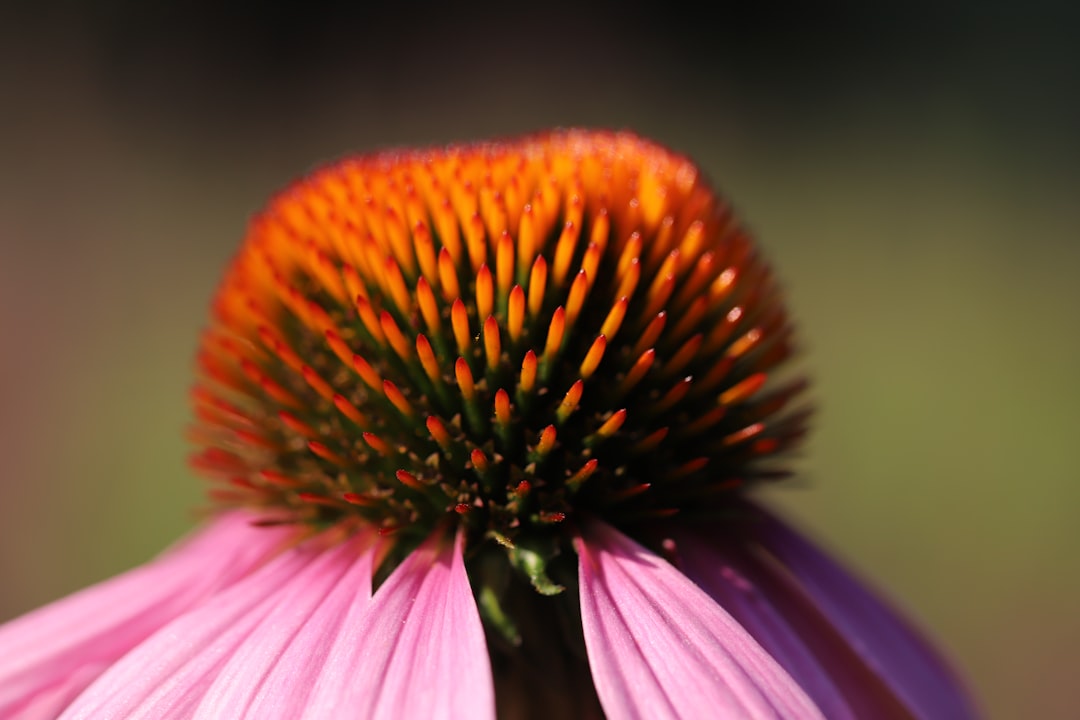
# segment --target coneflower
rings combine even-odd
[[[807,412],[797,403],[804,383],[775,377],[792,350],[791,328],[772,275],[748,235],[691,161],[632,134],[562,130],[511,141],[381,153],[331,164],[283,191],[256,220],[222,284],[198,357],[194,465],[209,477],[216,514],[204,530],[157,561],[0,627],[0,716],[87,718],[364,718],[607,717],[967,718],[975,713],[943,661],[913,631],[810,543],[746,497],[748,489],[784,476],[774,460],[803,436]]]

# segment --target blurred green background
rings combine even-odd
[[[1080,15],[1065,5],[905,4],[903,11],[839,3],[711,10],[720,18],[632,6],[534,3],[519,11],[494,3],[468,16],[418,5],[330,14],[307,8],[256,14],[256,4],[173,6],[114,1],[86,9],[8,4],[0,13],[0,554],[0,621],[143,561],[191,527],[202,484],[185,466],[184,430],[193,353],[211,293],[249,218],[274,190],[318,163],[354,151],[510,134],[559,124],[633,128],[694,157],[752,227],[786,287],[805,351],[799,361],[814,381],[815,431],[797,461],[801,476],[768,497],[908,610],[962,668],[989,717],[1074,718],[1080,623],[1078,423],[1080,347]]]

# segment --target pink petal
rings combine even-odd
[[[279,548],[285,531],[250,527],[251,516],[238,512],[223,516],[150,563],[27,614],[0,627],[0,717],[10,717],[19,712],[23,717],[52,717],[105,668],[168,621],[245,575]]]
[[[885,719],[909,717],[907,711],[899,701],[847,646],[845,641],[792,580],[776,563],[744,546],[736,534],[711,533],[708,541],[706,533],[680,528],[671,533],[676,543],[679,568],[704,590],[762,645],[808,694],[827,717],[834,719],[869,717]]]
[[[613,718],[693,718],[702,717],[821,718],[821,713],[799,687],[725,611],[693,583],[666,562],[601,521],[587,525],[578,544],[582,624],[594,682],[606,714]]]
[[[477,719],[494,718],[494,693],[484,633],[463,563],[463,536],[450,546],[438,532],[407,557],[376,592],[366,612],[351,614],[343,625],[303,716],[317,720],[340,716],[344,707],[352,717],[374,718]]]
[[[263,719],[300,717],[307,704],[308,697],[323,669],[334,640],[349,613],[362,613],[370,601],[374,554],[372,538],[361,536],[341,547],[327,552],[334,558],[327,571],[317,578],[315,583],[293,583],[258,627],[226,663],[200,703],[195,716]]]
[[[755,522],[747,522],[747,527],[762,546],[786,567],[828,620],[843,636],[850,646],[907,706],[916,717],[961,719],[978,717],[958,678],[935,650],[897,613],[805,538],[760,508],[747,504],[748,510],[753,513]]]
[[[330,553],[322,554],[303,546],[284,552],[240,582],[166,625],[104,672],[62,715],[64,719],[113,717],[161,720],[190,717],[220,669],[278,603],[285,601],[290,589],[318,582],[334,559]]]

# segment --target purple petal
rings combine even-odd
[[[668,563],[601,521],[586,526],[578,546],[582,623],[593,679],[606,714],[614,718],[679,718],[704,717],[821,718],[820,711],[785,671],[708,595]]]
[[[747,522],[747,528],[758,542],[786,568],[821,612],[846,640],[851,648],[902,701],[917,718],[977,718],[977,713],[957,677],[936,651],[897,613],[810,542],[773,516],[758,507],[747,504],[755,522]]]
[[[371,718],[477,719],[494,718],[493,686],[485,638],[462,558],[463,537],[459,534],[452,546],[437,533],[407,557],[376,592],[366,612],[350,614],[343,625],[307,706],[304,717],[317,719],[340,716],[343,708],[348,708],[349,716]]]
[[[148,564],[91,587],[0,626],[0,717],[53,717],[110,664],[170,620],[242,577],[279,548],[286,531],[250,527],[251,516],[237,512],[222,516],[196,534]]]
[[[834,719],[869,717],[885,719],[909,717],[909,713],[894,695],[849,648],[843,638],[775,561],[745,546],[737,534],[703,533],[684,528],[672,530],[680,569],[704,590],[759,642],[766,651],[795,679],[827,717]]]

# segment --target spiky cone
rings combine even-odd
[[[790,328],[771,276],[746,234],[689,161],[632,135],[565,132],[500,143],[367,156],[326,167],[280,194],[255,222],[217,297],[215,322],[203,339],[194,436],[203,449],[194,463],[218,482],[213,495],[222,504],[265,509],[268,519],[327,526],[352,517],[377,526],[406,551],[446,522],[466,529],[470,558],[496,544],[512,552],[521,545],[568,549],[579,519],[594,515],[623,528],[674,514],[727,513],[730,497],[748,483],[774,474],[761,463],[788,448],[804,431],[805,412],[783,413],[803,383],[770,384],[769,375],[791,352]]]
[[[803,540],[745,498],[746,489],[784,474],[774,461],[803,436],[807,411],[792,405],[805,384],[774,377],[792,351],[791,328],[772,275],[747,234],[691,161],[629,133],[558,131],[515,140],[358,157],[329,165],[283,191],[256,217],[222,284],[199,353],[193,464],[210,478],[213,503],[299,542],[251,577],[262,577],[303,551],[330,565],[338,554],[353,563],[360,609],[325,620],[337,642],[319,640],[320,610],[313,610],[277,665],[297,672],[261,670],[253,690],[225,680],[208,681],[198,709],[256,716],[320,715],[349,706],[360,715],[488,717],[492,691],[502,717],[689,717],[716,712],[766,717],[906,717],[942,707],[961,717],[971,711],[945,668],[915,634],[886,611],[843,617],[847,601],[876,608],[876,602]],[[160,698],[138,660],[170,652],[171,624],[87,690],[71,717],[90,717],[141,682],[147,697]],[[272,658],[254,629],[228,666],[247,673],[238,657]],[[220,623],[212,599],[174,622],[202,629],[201,612]],[[262,580],[245,580],[231,593],[259,597]],[[490,653],[491,665],[474,657],[477,642]],[[418,647],[409,658],[397,646]]]

